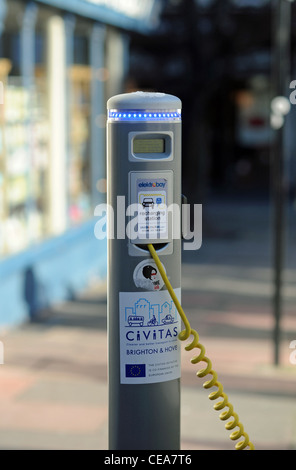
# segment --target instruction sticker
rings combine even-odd
[[[133,279],[136,286],[137,287],[151,291],[161,290],[164,285],[164,282],[159,272],[155,262],[151,259],[147,259],[139,263],[136,267],[133,274]],[[162,264],[164,270],[165,272],[165,268]]]
[[[180,342],[177,337],[181,329],[181,320],[168,291],[158,291],[160,292],[119,293],[120,319],[120,344],[121,378],[121,384],[145,384],[169,381],[180,377]],[[174,291],[180,301],[181,289],[179,288]]]
[[[167,200],[168,182],[166,178],[150,179],[151,178],[143,179],[142,178],[137,180],[137,201],[141,208],[138,214],[138,234],[139,238],[168,238],[168,227],[167,220],[168,216],[167,211]]]

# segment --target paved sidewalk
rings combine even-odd
[[[205,221],[203,247],[198,253],[184,252],[182,289],[182,303],[193,327],[197,329],[223,385],[257,449],[296,449],[296,365],[290,364],[290,342],[296,339],[296,317],[295,313],[296,288],[295,232],[291,231],[288,248],[289,252],[286,276],[284,313],[282,323],[281,366],[273,367],[273,351],[272,334],[273,322],[271,305],[272,275],[270,268],[269,209],[264,205],[229,205],[222,203],[204,206],[207,216]],[[107,349],[106,326],[106,286],[93,285],[82,297],[55,307],[48,319],[0,334],[5,350],[5,364],[0,366],[0,449],[107,449]],[[182,426],[182,449],[233,449],[234,445],[207,396],[209,392],[202,389],[202,380],[194,376],[199,367],[190,363],[191,354],[184,351],[182,355],[182,404],[181,408]]]

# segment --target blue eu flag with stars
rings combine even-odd
[[[129,378],[135,378],[146,377],[146,365],[144,364],[126,364],[125,370],[126,372],[126,377]]]

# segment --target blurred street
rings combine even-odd
[[[290,363],[290,342],[296,339],[296,318],[295,313],[296,249],[295,212],[287,235],[287,266],[285,279],[280,366],[273,366],[272,264],[271,205],[265,201],[249,201],[211,200],[203,204],[203,246],[198,252],[184,251],[182,278],[182,304],[193,328],[197,330],[230,399],[257,450],[296,449],[296,366]],[[1,333],[0,338],[4,344],[4,365],[0,366],[1,381],[0,396],[0,449],[107,449],[108,424],[107,407],[107,345],[106,292],[105,285],[94,284],[83,295],[56,306],[39,321]],[[182,449],[233,449],[234,445],[207,396],[209,392],[202,389],[202,379],[194,377],[198,367],[189,363],[193,353],[184,352],[182,356],[182,380],[181,433]]]

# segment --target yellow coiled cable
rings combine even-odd
[[[244,438],[235,445],[235,450],[242,450],[246,448],[250,450],[254,450],[254,445],[250,442],[248,434],[244,430],[243,426],[239,419],[238,415],[234,412],[233,405],[229,402],[227,394],[223,390],[223,386],[218,380],[217,372],[212,369],[212,364],[209,358],[207,358],[205,348],[199,341],[199,337],[198,332],[191,328],[190,324],[176,295],[170,283],[160,260],[152,244],[147,244],[148,248],[153,259],[161,275],[164,282],[185,326],[185,329],[179,333],[179,339],[183,341],[187,340],[191,334],[193,336],[193,341],[184,348],[189,351],[195,348],[200,349],[200,354],[191,359],[192,364],[196,364],[200,362],[204,362],[208,365],[203,369],[199,370],[196,375],[201,378],[205,377],[207,375],[211,375],[213,379],[204,382],[203,386],[205,389],[209,389],[213,387],[217,387],[217,390],[213,392],[208,396],[210,400],[215,400],[219,398],[223,399],[214,405],[214,409],[218,411],[229,408],[221,413],[220,413],[219,417],[223,422],[233,417],[233,420],[227,422],[225,425],[226,430],[232,430],[237,427],[239,429],[232,432],[229,437],[233,442],[241,438]]]

